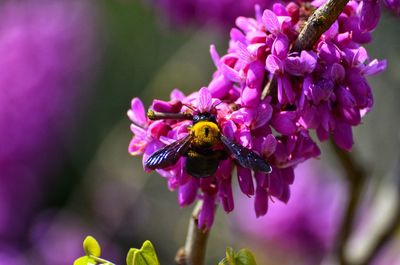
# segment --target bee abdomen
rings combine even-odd
[[[220,150],[219,151],[207,150],[199,150],[200,152],[193,150],[188,150],[185,166],[185,171],[190,175],[197,178],[202,178],[211,176],[217,171],[220,161],[227,158],[225,152]]]

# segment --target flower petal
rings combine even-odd
[[[212,106],[212,97],[210,91],[205,87],[204,87],[200,89],[198,97],[198,110],[201,112],[208,112],[211,110]]]
[[[278,18],[275,14],[275,13],[268,9],[266,9],[263,13],[262,19],[263,23],[267,30],[273,34],[278,34],[280,31],[280,26]]]
[[[335,128],[333,132],[333,137],[336,144],[342,149],[348,151],[350,151],[352,147],[353,143],[353,139],[351,126],[345,123],[340,122],[336,122]]]
[[[236,130],[237,132],[237,127],[235,123],[231,120],[228,120],[223,126],[222,131],[224,135],[225,136],[230,139],[233,140],[235,136]]]
[[[225,212],[229,213],[230,212],[234,209],[234,203],[232,189],[231,179],[229,178],[230,179],[225,179],[219,182],[219,192],[218,194],[220,198],[223,208],[224,208]]]
[[[183,101],[185,98],[185,96],[183,92],[176,88],[175,89],[174,88],[170,94],[170,97],[171,101]]]
[[[181,110],[182,106],[182,102],[178,100],[173,100],[169,102],[164,101],[156,99],[154,100],[153,101],[152,106],[151,108],[155,111],[169,113],[177,113]]]
[[[326,62],[327,64],[340,63],[341,55],[339,50],[337,47],[337,46],[330,42],[321,42],[318,46],[318,56]]]
[[[272,116],[273,110],[270,104],[266,103],[263,103],[257,107],[257,112],[256,110],[255,117],[253,123],[252,129],[254,130],[263,126],[267,124],[270,120]]]
[[[365,32],[366,31],[371,31],[376,28],[377,25],[380,19],[380,6],[377,0],[365,0],[360,2],[359,9],[359,14],[360,20],[359,25],[361,30]]]
[[[225,64],[222,64],[220,69],[222,73],[225,77],[226,78],[231,81],[240,83],[245,81],[244,77],[237,71],[234,69]]]
[[[236,48],[235,51],[236,55],[237,53],[238,58],[246,63],[250,63],[250,62],[254,61],[254,59],[250,53],[247,49],[247,46],[243,43],[238,41],[238,42],[235,43]]]
[[[214,98],[222,98],[226,97],[232,87],[233,84],[232,81],[228,80],[224,75],[220,74],[212,79],[213,80],[209,83],[208,88],[210,92]]]
[[[269,183],[268,188],[269,194],[277,198],[278,198],[282,195],[284,187],[284,184],[282,178],[281,179],[280,169],[277,169],[275,167],[269,175]]]
[[[214,44],[213,44],[211,45],[210,46],[210,54],[215,66],[217,67],[215,68],[219,68],[220,62],[220,57],[218,53]]]
[[[275,55],[282,60],[284,60],[287,56],[289,48],[289,41],[285,34],[279,34],[276,38],[273,44],[272,49],[272,54]]]
[[[241,97],[241,102],[244,107],[250,107],[258,105],[261,100],[261,90],[259,89],[251,88],[247,86],[242,90]]]
[[[363,69],[361,72],[364,76],[367,76],[374,75],[381,72],[385,70],[387,66],[387,61],[385,60],[377,61],[379,60],[375,59],[372,61],[365,67]]]
[[[249,88],[254,88],[261,89],[261,85],[263,84],[264,78],[265,67],[264,67],[263,63],[257,60],[249,64],[248,69],[246,80],[246,83]]]
[[[263,154],[267,157],[271,156],[275,151],[277,146],[277,141],[275,137],[271,134],[267,135],[267,136],[262,144],[262,154]]]
[[[272,54],[269,54],[266,60],[266,68],[270,73],[274,74],[278,74],[283,72],[283,62],[276,56]]]
[[[127,111],[129,112],[127,114],[131,121],[140,126],[143,127],[146,125],[147,121],[147,119],[145,109],[143,104],[141,100],[140,99],[135,97],[132,101],[131,104],[131,109]]]
[[[215,210],[215,195],[209,195],[205,192],[203,195],[203,202],[202,207],[199,214],[198,221],[198,227],[200,230],[207,229],[211,228],[212,225],[214,220]]]
[[[334,63],[331,68],[331,78],[337,83],[342,83],[345,77],[345,71],[344,67],[340,64],[336,63]]]
[[[186,206],[191,204],[195,200],[197,196],[198,186],[199,186],[197,181],[195,178],[191,178],[186,184],[180,186],[178,192],[178,201],[180,206]]]
[[[259,186],[257,186],[256,191],[254,204],[255,214],[256,212],[256,217],[258,217],[262,216],[266,214],[268,210],[268,202],[269,200],[268,193],[266,190]]]
[[[254,195],[254,188],[252,175],[250,169],[244,168],[240,166],[237,166],[237,175],[239,183],[240,188],[243,193],[250,197],[250,196]]]

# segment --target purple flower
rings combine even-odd
[[[359,7],[360,17],[360,29],[363,31],[372,31],[377,25],[380,19],[380,6],[378,0],[364,0],[360,3]]]
[[[234,204],[231,184],[232,180],[232,170],[236,164],[238,182],[243,193],[250,197],[255,195],[258,202],[255,207],[258,216],[266,214],[269,197],[273,196],[280,200],[287,202],[290,195],[289,187],[294,181],[293,167],[306,159],[319,155],[319,149],[305,131],[297,131],[296,127],[290,136],[275,137],[272,133],[270,122],[272,117],[273,109],[270,104],[270,98],[260,100],[260,104],[256,107],[239,106],[236,102],[240,101],[239,95],[229,101],[213,98],[210,91],[205,87],[200,90],[186,97],[179,97],[181,102],[179,111],[165,113],[165,115],[182,114],[190,112],[197,113],[214,113],[218,125],[222,134],[232,141],[252,150],[261,156],[271,164],[273,171],[271,175],[240,166],[235,159],[229,157],[221,160],[215,173],[207,178],[198,178],[189,174],[185,168],[186,155],[182,155],[176,163],[157,169],[157,172],[168,180],[169,189],[178,189],[178,201],[181,206],[189,205],[197,198],[203,200],[203,205],[199,217],[199,227],[210,227],[214,219],[215,204],[219,201],[227,213],[234,209]],[[132,102],[132,108],[127,114],[134,123],[132,126],[134,135],[128,150],[133,154],[145,154],[143,162],[148,159],[147,150],[149,155],[164,146],[184,139],[190,133],[187,126],[191,124],[189,120],[175,119],[165,119],[154,121],[144,117],[144,109],[139,100],[135,98]],[[163,103],[162,110],[173,110],[173,106],[177,103],[174,94],[183,95],[175,91],[171,95],[171,101]],[[150,109],[159,113],[159,100],[155,100]],[[230,90],[237,90],[232,83]],[[277,125],[283,122],[276,118]],[[235,108],[230,104],[236,104]],[[145,163],[144,168],[148,170]]]
[[[87,76],[81,74],[91,69],[93,57],[94,29],[88,5],[75,1],[38,1],[21,2],[5,1],[0,4],[0,78],[0,210],[0,244],[4,240],[10,247],[14,244],[22,245],[27,232],[30,218],[42,203],[44,192],[55,179],[49,176],[56,176],[55,169],[62,159],[60,148],[72,132],[78,108],[83,101]]]
[[[237,29],[231,31],[232,40],[227,55],[223,56],[217,64],[219,70],[214,74],[218,76],[222,75],[236,84],[242,92],[241,101],[243,105],[258,104],[261,93],[261,89],[253,89],[250,95],[247,81],[251,73],[252,83],[256,83],[262,88],[266,85],[266,77],[276,76],[277,82],[277,100],[279,104],[274,107],[274,113],[271,123],[278,132],[287,135],[295,133],[298,129],[299,125],[306,129],[315,129],[320,140],[327,140],[331,134],[340,148],[350,150],[353,144],[351,127],[360,124],[362,116],[370,110],[373,104],[373,99],[371,89],[365,77],[379,72],[385,69],[386,61],[369,60],[367,52],[360,44],[370,41],[370,32],[375,26],[377,21],[367,24],[364,17],[376,11],[376,2],[370,2],[363,4],[355,1],[351,1],[337,20],[315,45],[313,50],[296,53],[289,53],[288,48],[296,38],[296,30],[302,22],[299,18],[299,12],[305,7],[291,3],[286,6],[279,4],[274,4],[271,10],[257,11],[256,18],[237,18]],[[265,65],[265,73],[253,74],[247,70],[254,64]],[[289,111],[284,110],[289,104],[293,110]],[[260,83],[255,82],[258,77]]]
[[[342,50],[337,46],[332,43],[330,50],[340,51],[340,64],[336,59],[339,53],[335,53],[324,52],[324,45],[321,46],[318,63],[324,66],[319,67],[315,72],[305,77],[303,85],[304,97],[301,108],[303,117],[302,122],[305,127],[316,129],[320,140],[325,140],[329,137],[329,133],[333,133],[333,137],[338,146],[346,150],[350,150],[353,144],[351,126],[355,126],[359,124],[363,115],[370,110],[373,104],[373,99],[371,89],[365,77],[366,76],[377,73],[386,68],[386,61],[379,62],[376,60],[368,64],[368,56],[365,49],[361,47],[354,49],[345,48]]]
[[[320,141],[326,140],[331,136],[340,148],[350,150],[353,144],[352,127],[360,124],[362,117],[371,110],[373,103],[372,91],[365,77],[382,72],[386,67],[386,61],[370,60],[366,50],[360,45],[371,40],[370,30],[375,27],[374,22],[369,25],[364,16],[376,11],[374,3],[360,5],[360,1],[350,1],[336,22],[324,33],[311,50],[291,53],[290,48],[296,39],[301,26],[305,21],[309,6],[292,2],[285,5],[278,3],[263,11],[257,6],[255,18],[240,17],[236,19],[236,27],[231,30],[229,46],[226,55],[220,56],[213,44],[209,49],[216,68],[209,86],[186,97],[180,92],[174,91],[169,102],[155,100],[151,108],[155,112],[163,112],[164,118],[152,122],[146,119],[143,106],[134,100],[130,117],[133,122],[132,129],[135,135],[131,141],[130,152],[134,154],[144,153],[144,161],[162,147],[181,140],[186,147],[191,145],[188,127],[193,123],[184,117],[206,112],[215,114],[218,129],[225,138],[256,153],[273,168],[271,173],[244,166],[235,157],[221,158],[211,176],[196,176],[185,170],[187,151],[184,147],[168,155],[173,163],[166,163],[154,168],[169,181],[169,189],[178,189],[179,205],[187,205],[199,198],[203,200],[200,224],[210,228],[216,203],[221,202],[226,213],[234,209],[231,185],[232,169],[235,168],[241,192],[250,197],[255,196],[254,208],[257,216],[262,216],[268,211],[269,197],[288,203],[290,196],[290,186],[295,180],[294,170],[297,165],[320,154],[320,150],[310,136],[310,131],[314,129]],[[275,79],[277,88],[264,98],[263,91]],[[315,8],[323,2],[314,0]],[[223,150],[217,145],[215,152]]]

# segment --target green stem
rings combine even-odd
[[[101,265],[115,265],[115,264],[107,260],[103,259],[102,258],[91,255],[88,256],[93,259],[97,262],[102,263]]]
[[[186,239],[185,246],[178,251],[175,258],[177,265],[204,265],[208,235],[209,235],[209,230],[200,230],[198,227],[198,217],[201,209],[202,203],[200,200],[196,205],[193,211],[191,219],[189,224],[188,233]]]

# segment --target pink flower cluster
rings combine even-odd
[[[231,184],[233,167],[236,167],[237,177],[241,191],[249,197],[254,196],[256,217],[266,214],[271,197],[287,203],[290,196],[290,186],[294,180],[294,168],[300,163],[321,153],[308,132],[315,130],[320,141],[325,141],[331,135],[340,148],[350,150],[352,146],[352,126],[359,125],[362,116],[371,109],[373,102],[371,90],[365,77],[383,71],[387,65],[385,61],[370,60],[366,51],[361,45],[370,41],[371,25],[363,27],[360,1],[350,1],[336,22],[324,33],[311,50],[296,52],[289,51],[310,11],[310,6],[291,2],[286,5],[274,3],[272,10],[263,11],[257,6],[255,18],[238,17],[236,21],[237,26],[231,30],[228,53],[220,57],[212,44],[210,52],[217,69],[208,87],[187,96],[177,90],[173,91],[169,102],[155,100],[150,108],[154,111],[172,113],[191,112],[195,114],[214,111],[221,133],[231,140],[259,154],[272,166],[272,173],[267,174],[240,167],[232,157],[221,161],[217,172],[212,176],[200,179],[187,175],[184,169],[185,157],[181,158],[174,166],[157,171],[168,180],[170,189],[177,189],[180,206],[191,204],[198,196],[204,201],[199,219],[199,227],[210,227],[213,223],[215,203],[219,200],[226,212],[232,211],[234,207]],[[143,154],[143,162],[155,151],[166,145],[183,138],[189,133],[188,126],[193,123],[189,120],[164,120],[150,121],[146,116],[143,104],[136,97],[128,114],[133,123],[131,129],[134,135],[128,150],[132,155]],[[269,84],[275,85],[271,80],[276,80],[276,86],[265,96],[263,92]],[[314,1],[315,8],[324,1]]]

